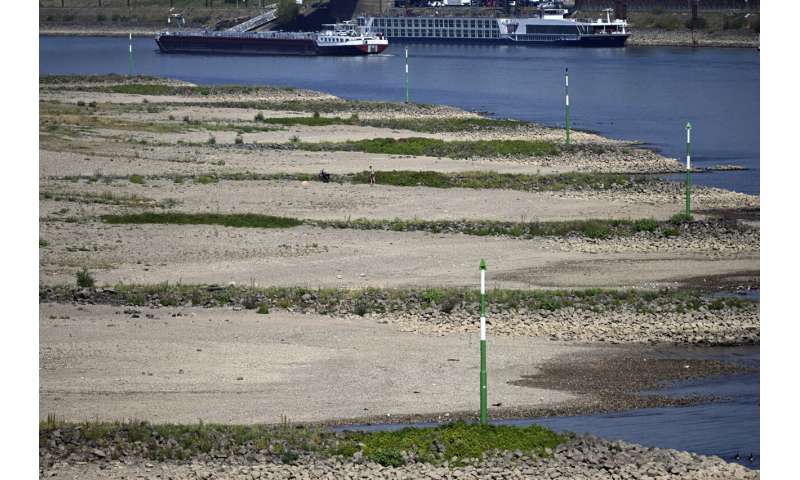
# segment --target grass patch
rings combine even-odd
[[[378,154],[444,157],[457,158],[486,157],[510,157],[556,155],[561,151],[559,145],[551,141],[497,140],[460,141],[447,142],[436,139],[416,137],[398,139],[390,138],[381,138],[344,142],[326,142],[316,143],[294,142],[295,147],[302,150],[317,151],[355,151]]]
[[[129,176],[129,181],[134,184],[139,184],[141,185],[145,183],[144,177],[140,175],[136,174]]]
[[[84,267],[83,269],[75,273],[76,279],[76,283],[78,287],[83,288],[92,288],[95,284],[95,280],[88,270]]]
[[[406,428],[398,431],[363,434],[360,439],[365,445],[364,451],[366,458],[385,466],[399,466],[405,463],[401,451],[418,461],[429,463],[437,463],[447,460],[453,465],[459,465],[470,459],[479,458],[485,453],[489,453],[495,450],[504,451],[514,451],[519,450],[529,456],[545,456],[545,449],[553,449],[566,438],[543,427],[534,425],[523,427],[483,425],[459,422],[441,427],[427,429],[415,428]]]
[[[201,213],[197,214],[183,213],[141,213],[139,214],[105,215],[101,217],[105,222],[112,224],[168,224],[191,225],[219,225],[231,227],[264,228],[287,228],[302,225],[301,221],[291,218],[254,214],[215,214]]]

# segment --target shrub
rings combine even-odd
[[[94,286],[95,282],[94,278],[88,271],[85,266],[84,268],[76,273],[76,282],[78,287],[85,288],[89,288]]]
[[[190,117],[187,115],[186,114],[183,118],[183,122],[187,123],[191,123]]]
[[[80,100],[77,102],[77,106],[81,106],[81,107],[86,105],[84,101]]]
[[[685,213],[680,213],[673,215],[670,219],[670,223],[675,225],[679,225],[693,221],[693,217],[690,215]]]
[[[243,144],[243,139],[241,135],[237,135],[235,138],[235,144]]]
[[[265,118],[263,114],[264,113],[259,112],[255,115],[254,120],[254,121],[259,122],[263,122]]]
[[[214,145],[216,144],[216,140],[214,136],[210,136],[207,142],[210,145]]]
[[[134,174],[129,177],[130,182],[136,184],[144,184],[145,182],[144,177],[140,175]]]
[[[269,314],[269,309],[267,305],[262,303],[262,304],[259,305],[257,311],[258,314]]]
[[[281,459],[284,464],[290,464],[296,461],[299,457],[299,455],[292,451],[288,450],[281,455]]]
[[[314,111],[312,117],[316,119],[320,118],[320,113],[318,111]]]
[[[372,461],[386,467],[400,467],[406,463],[400,451],[399,450],[386,448],[388,449],[377,449],[369,454],[367,458]]]
[[[689,29],[702,30],[707,28],[707,22],[705,18],[701,17],[697,17],[693,23],[691,19],[687,20],[686,24],[686,28]]]
[[[206,184],[215,183],[218,181],[217,177],[209,175],[201,175],[196,177],[195,176],[194,182],[200,184]]]
[[[181,184],[185,181],[184,180],[182,176],[176,176],[174,180],[174,183],[177,184]]]
[[[723,21],[723,30],[736,30],[744,28],[747,24],[746,19],[742,16],[732,15],[734,16],[726,16]]]
[[[648,232],[652,232],[656,230],[658,226],[658,222],[653,219],[642,219],[634,222],[633,229],[637,232],[645,231]]]

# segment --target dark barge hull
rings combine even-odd
[[[157,37],[156,42],[162,52],[167,53],[235,54],[254,55],[304,55],[308,56],[321,55],[337,55],[341,56],[354,55],[363,55],[368,53],[356,45],[323,47],[319,48],[312,38],[302,39],[261,38],[203,36],[193,35],[187,36],[171,34]]]

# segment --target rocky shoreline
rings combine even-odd
[[[477,459],[468,460],[465,465],[451,466],[447,460],[441,465],[418,463],[404,452],[407,463],[401,466],[384,466],[364,459],[362,450],[347,456],[322,457],[304,454],[284,461],[269,450],[243,447],[236,452],[217,451],[184,461],[163,461],[154,463],[136,454],[126,454],[129,446],[111,445],[102,449],[74,443],[69,431],[56,430],[50,433],[43,446],[40,437],[40,478],[109,478],[132,477],[186,479],[228,478],[232,479],[289,478],[430,479],[478,479],[482,478],[505,479],[539,478],[550,479],[575,479],[579,478],[644,480],[651,479],[760,479],[759,472],[718,458],[670,449],[652,448],[621,441],[612,441],[590,436],[579,436],[552,449],[548,449],[542,457],[518,450],[511,452],[496,451]],[[121,449],[124,455],[114,460],[109,458],[111,453]],[[163,439],[165,443],[178,442],[174,439]]]

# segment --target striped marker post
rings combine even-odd
[[[487,379],[487,364],[486,341],[485,304],[485,273],[486,265],[484,259],[481,259],[480,264],[480,353],[481,357],[480,364],[480,424],[485,425],[488,419],[488,402]]]
[[[568,67],[565,70],[565,109],[566,141],[566,145],[569,146],[570,144],[570,113],[569,90],[569,80]]]
[[[686,215],[691,217],[691,130],[692,128],[691,123],[687,122],[686,126],[687,138],[686,163],[686,190],[685,194],[686,198]]]
[[[131,77],[132,75],[133,68],[132,43],[132,33],[129,33],[129,49],[128,76]]]
[[[408,48],[406,45],[405,50],[405,103],[409,103],[409,70],[408,59],[409,55]]]

